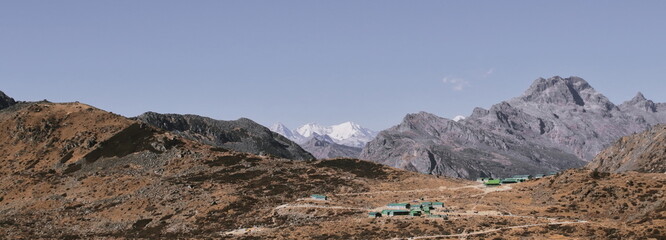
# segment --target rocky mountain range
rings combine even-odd
[[[12,105],[16,104],[16,101],[12,98],[6,95],[4,92],[0,91],[0,109],[6,108]]]
[[[633,171],[651,173],[666,173],[666,125],[662,124],[653,127],[643,132],[621,138],[612,145],[597,155],[592,162],[587,165],[587,168],[593,169],[604,172],[620,172]]]
[[[360,158],[424,173],[469,178],[488,176],[504,176],[516,174],[536,174],[583,166],[602,150],[620,137],[645,130],[654,124],[666,122],[664,104],[656,103],[646,99],[640,93],[633,99],[618,106],[609,101],[604,95],[596,91],[588,82],[578,77],[562,78],[558,76],[546,79],[539,78],[520,96],[494,105],[489,109],[476,108],[470,117],[456,121],[443,118],[428,113],[408,114],[401,124],[381,132],[363,149]]]
[[[298,160],[312,160],[315,158],[311,154],[304,150],[297,144],[281,135],[271,131],[267,128],[247,118],[243,118],[233,121],[216,120],[211,118],[194,115],[166,114],[162,114],[151,112],[147,112],[135,118],[137,120],[165,130],[170,131],[183,137],[196,141],[237,151],[261,155],[271,155],[277,157]]]
[[[288,138],[301,145],[307,151],[313,154],[316,158],[321,159],[340,157],[346,157],[357,158],[363,146],[378,134],[374,131],[363,127],[353,122],[346,122],[341,124],[329,126],[324,126],[313,123],[306,124],[294,130],[292,130],[280,123],[276,123],[270,127],[271,130]]]
[[[360,148],[343,145],[337,143],[333,140],[327,135],[320,135],[314,132],[308,139],[308,140],[300,144],[304,149],[314,155],[318,159],[345,158],[354,158],[358,157],[362,149]]]
[[[270,129],[298,143],[302,143],[308,141],[310,137],[316,134],[320,136],[327,135],[329,136],[331,140],[338,144],[353,147],[362,148],[365,144],[376,136],[377,132],[363,127],[353,122],[345,122],[340,124],[329,126],[324,126],[314,123],[309,123],[299,127],[295,130],[291,130],[281,123],[277,123],[271,126]]]
[[[600,174],[595,171],[581,169],[569,170],[553,176],[507,186],[486,187],[480,183],[407,171],[368,161],[349,159],[302,161],[243,153],[210,144],[218,130],[216,126],[226,124],[195,117],[146,113],[144,117],[181,119],[172,125],[187,125],[196,127],[169,131],[80,103],[52,103],[43,101],[17,103],[0,111],[0,237],[8,239],[396,239],[468,238],[549,239],[664,239],[666,220],[666,202],[661,198],[666,192],[666,175],[653,173]],[[368,217],[371,212],[387,209],[387,203],[443,202],[441,208],[429,209],[430,215]],[[415,119],[435,121],[437,117],[425,113],[410,117],[413,129],[425,127]],[[326,200],[312,199],[312,194],[326,195]],[[233,130],[245,132],[242,124]],[[239,134],[221,134],[232,139]],[[329,137],[312,135],[328,142]],[[164,126],[173,122],[159,121]],[[198,121],[212,122],[192,124]]]

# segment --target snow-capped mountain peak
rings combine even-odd
[[[295,137],[292,131],[283,124],[281,123],[274,123],[269,129],[274,132],[278,133],[290,139],[292,139]]]
[[[459,120],[464,120],[465,118],[464,116],[460,115],[456,116],[452,119],[452,120],[456,122],[461,121]]]
[[[328,134],[328,127],[325,127],[315,123],[308,123],[296,129],[296,132],[302,136],[307,138],[313,135],[313,133],[318,133],[316,134],[323,135]]]
[[[289,130],[286,126],[279,124],[274,124],[271,128],[272,131],[279,133],[288,138],[300,144],[303,143],[313,136],[326,136],[333,140],[336,143],[343,145],[355,147],[362,147],[376,136],[377,132],[363,127],[353,122],[345,122],[340,124],[329,126],[323,126],[316,123],[308,123],[292,131]]]
[[[347,122],[340,124],[331,126],[331,130],[328,134],[329,136],[340,144],[351,146],[359,147],[363,147],[363,145],[374,138],[376,136],[376,132],[362,127],[359,125],[352,122]]]

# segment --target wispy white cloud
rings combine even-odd
[[[491,75],[495,72],[495,69],[493,68],[491,68],[487,70],[483,76],[485,78],[489,77]]]
[[[442,79],[442,82],[446,84],[451,86],[453,90],[457,91],[461,91],[464,90],[465,87],[469,86],[469,82],[467,80],[460,78],[458,78],[446,77]]]

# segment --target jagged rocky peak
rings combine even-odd
[[[428,112],[420,111],[422,112],[407,114],[404,118],[402,122],[398,127],[403,130],[412,129],[418,128],[415,126],[419,126],[426,125],[445,119]]]
[[[475,108],[474,108],[472,113],[470,117],[468,118],[475,119],[480,118],[485,116],[489,114],[491,112],[488,110],[483,108],[477,107]]]
[[[617,107],[602,94],[596,91],[588,82],[581,78],[573,76],[568,78],[563,78],[559,76],[555,76],[547,79],[538,78],[520,98],[521,101],[552,104],[561,105],[568,105],[572,104],[592,108],[601,108],[607,110],[611,110]]]
[[[642,92],[638,91],[640,92],[637,92],[636,96],[630,100],[630,102],[635,103],[646,101],[648,101],[642,93]]]
[[[640,92],[638,92],[635,97],[628,101],[624,103],[623,104],[623,105],[627,106],[632,106],[644,111],[649,112],[657,112],[657,104],[655,103],[651,100],[646,99],[644,95]]]
[[[434,119],[438,119],[442,118],[438,116],[427,112],[422,111],[420,112],[407,114],[403,120],[403,122],[412,122],[425,120]]]
[[[16,101],[12,98],[6,95],[4,92],[0,91],[0,109],[3,109],[15,104],[16,104]]]

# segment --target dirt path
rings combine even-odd
[[[408,193],[419,192],[436,191],[455,190],[469,188],[480,188],[479,186],[483,187],[483,185],[467,185],[469,186],[453,187],[444,187],[432,188],[422,189],[406,190],[384,191],[368,192],[348,193],[334,194],[334,196],[345,196],[366,195],[380,194],[393,193]]]
[[[467,233],[456,234],[444,235],[438,235],[422,236],[407,238],[405,239],[414,240],[419,239],[442,238],[465,237],[484,234],[505,230],[521,228],[525,228],[541,226],[557,225],[580,224],[585,224],[590,222],[584,221],[566,221],[562,222],[547,223],[537,224],[532,224],[515,226],[499,228],[473,232]],[[393,238],[396,239],[403,239],[401,238]]]
[[[310,204],[300,204],[292,205],[288,204],[284,204],[274,208],[274,210],[276,210],[284,208],[313,208],[332,209],[336,209],[355,210],[363,210],[363,211],[372,209],[367,208],[343,207],[345,206],[325,206]]]

